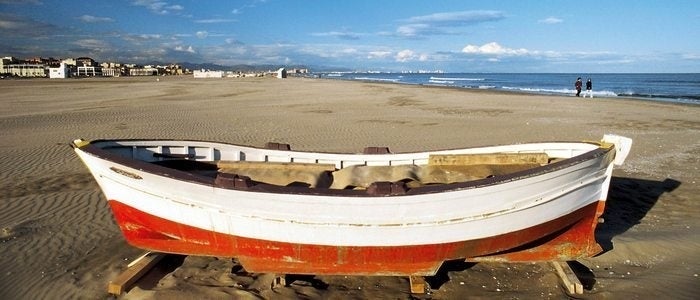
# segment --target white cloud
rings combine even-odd
[[[395,60],[399,62],[406,62],[412,60],[415,55],[415,54],[413,51],[409,50],[403,50],[399,52],[398,52],[395,57]]]
[[[149,10],[154,13],[163,15],[181,11],[185,8],[181,5],[171,5],[167,2],[162,1],[158,0],[136,0],[132,2],[132,5],[145,7]]]
[[[420,61],[427,61],[430,57],[426,54],[418,54],[411,50],[407,49],[405,50],[399,51],[394,57],[395,61],[399,62]]]
[[[429,14],[431,15],[416,16],[409,18],[407,21],[411,23],[440,24],[450,26],[457,26],[473,24],[482,22],[499,20],[504,18],[504,12],[487,10],[473,10],[471,11],[463,11]]]
[[[507,48],[502,46],[495,42],[491,42],[483,45],[482,46],[470,45],[465,46],[462,50],[463,53],[472,54],[488,55],[503,56],[519,56],[531,54],[536,54],[536,52],[530,51],[526,49],[522,48],[518,49]]]
[[[145,40],[148,39],[159,39],[163,36],[159,34],[139,34],[138,37]]]
[[[406,24],[397,27],[395,34],[396,36],[408,38],[419,38],[431,35],[440,35],[459,34],[453,29],[485,22],[502,20],[505,17],[503,12],[498,11],[476,10],[471,11],[460,11],[454,12],[436,13],[428,15],[416,16],[403,20]]]
[[[359,52],[358,51],[358,50],[354,48],[343,48],[345,49],[341,49],[340,52],[347,55],[353,55]]]
[[[553,17],[549,17],[544,19],[538,20],[538,23],[549,24],[556,24],[561,23],[565,20],[559,18]]]
[[[326,37],[334,37],[345,40],[355,40],[359,39],[361,34],[347,31],[332,31],[328,32],[312,33],[313,36]]]
[[[140,45],[146,42],[151,41],[156,41],[161,39],[163,35],[157,34],[126,34],[121,36],[122,39],[136,45]]]
[[[253,1],[249,1],[249,3],[245,4],[239,8],[234,9],[230,12],[233,14],[242,14],[244,10],[251,8],[255,8],[258,4],[262,4],[268,2],[265,0],[251,0]]]
[[[77,40],[72,44],[82,47],[95,50],[109,48],[109,44],[106,42],[102,40],[94,39],[79,39],[81,40]]]
[[[686,53],[688,54],[684,54],[680,57],[685,60],[700,60],[700,54],[690,53]]]
[[[227,38],[224,40],[226,44],[233,45],[233,44],[237,45],[241,45],[242,43],[234,38]]]
[[[367,57],[369,59],[382,59],[391,56],[392,52],[388,51],[369,51]]]
[[[9,20],[0,20],[0,29],[13,29],[22,27],[25,24],[21,22]]]
[[[176,51],[181,52],[196,53],[192,46],[187,46],[189,47],[185,48],[182,46],[177,46],[173,49]]]
[[[396,31],[397,35],[405,37],[414,37],[429,34],[432,29],[429,25],[425,24],[411,24],[407,25],[399,26]]]
[[[99,17],[88,15],[83,15],[77,18],[77,19],[85,23],[96,23],[107,22],[111,22],[115,21],[111,18],[107,17]]]
[[[203,39],[207,37],[209,35],[207,31],[197,31],[195,35],[196,35],[197,38]]]
[[[234,19],[203,19],[201,20],[195,20],[194,23],[208,24],[221,23],[228,23],[237,21]]]

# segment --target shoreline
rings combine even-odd
[[[0,81],[4,92],[0,108],[0,124],[5,134],[0,156],[3,160],[0,185],[7,195],[0,196],[0,239],[4,254],[0,259],[6,271],[0,274],[0,298],[44,298],[59,294],[69,298],[105,298],[107,282],[126,268],[127,263],[144,251],[126,245],[99,188],[67,144],[74,139],[125,138],[193,139],[226,142],[261,147],[267,142],[289,143],[294,150],[326,152],[361,152],[365,146],[387,146],[394,152],[560,140],[598,140],[606,133],[615,133],[633,138],[632,152],[623,166],[615,170],[600,236],[608,251],[599,256],[579,261],[595,279],[581,296],[589,299],[637,297],[641,295],[689,298],[698,293],[700,264],[695,257],[700,245],[700,183],[697,179],[700,148],[700,106],[614,98],[599,101],[563,96],[518,95],[456,88],[303,78],[202,79],[167,77],[151,78]],[[431,295],[436,298],[494,297],[516,298],[566,297],[551,270],[542,264],[462,264],[445,269],[442,279],[433,279]],[[258,280],[257,274],[230,274],[236,263],[228,259],[189,257],[154,283],[138,285],[125,298],[172,298],[232,296],[257,297],[261,295],[241,287]],[[300,280],[277,291],[282,298],[407,298],[407,278],[339,276]]]
[[[529,95],[549,97],[569,97],[578,98],[571,94],[562,94],[542,92],[531,92],[519,90],[511,90],[499,88],[487,88],[487,89],[468,87],[453,86],[437,84],[413,83],[408,83],[374,80],[352,79],[321,77],[297,76],[292,76],[287,79],[310,79],[319,80],[361,82],[375,84],[393,84],[409,86],[417,86],[429,88],[441,88],[448,89],[465,90],[477,93],[492,93],[508,95]],[[96,81],[118,80],[137,81],[148,81],[148,79],[181,80],[194,79],[188,75],[169,75],[167,76],[133,76],[111,77],[97,77],[75,78],[60,79],[38,78],[7,78],[3,80],[32,81],[39,81],[46,80],[67,82],[70,81],[87,81],[91,80]],[[598,96],[590,99],[629,100],[683,105],[692,106],[700,106],[700,102],[691,102],[698,100],[660,97],[639,97],[619,95],[614,97],[606,96]],[[196,80],[233,80],[275,79],[270,77],[228,78],[224,77],[222,78],[200,78]],[[499,74],[565,74],[569,75],[569,73],[496,73]],[[671,74],[687,74],[694,75],[699,73],[668,73]],[[630,74],[658,74],[656,73],[629,73]],[[616,75],[617,73],[604,73],[607,75]],[[470,73],[454,73],[457,74],[472,74]],[[399,73],[386,73],[389,74],[401,74]],[[583,99],[588,99],[584,97],[577,97]],[[623,75],[628,73],[619,73]]]
[[[551,92],[545,92],[527,91],[515,89],[510,89],[494,87],[490,88],[479,88],[463,86],[452,86],[445,84],[415,83],[401,82],[386,80],[358,79],[321,77],[321,79],[352,81],[359,81],[369,83],[382,83],[393,84],[418,85],[428,87],[440,87],[464,89],[475,91],[488,90],[486,91],[513,93],[523,95],[558,96],[574,96],[575,90],[570,94]],[[669,103],[675,103],[689,105],[700,105],[700,95],[689,98],[659,97],[651,97],[624,95],[617,95],[613,97],[609,96],[598,96],[594,98],[613,99],[630,99],[651,101]],[[569,73],[493,73],[503,75],[526,75],[530,74],[541,75],[570,75],[575,76],[575,74]],[[594,75],[653,75],[659,73],[605,73],[603,74],[591,74]],[[446,73],[449,74],[485,75],[481,73]],[[668,73],[671,74],[679,74],[698,75],[699,73]],[[381,74],[393,75],[402,73],[383,73]],[[413,73],[410,75],[426,75],[428,74],[417,74]]]

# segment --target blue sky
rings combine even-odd
[[[113,61],[137,63],[160,62],[206,62],[226,65],[249,64],[302,65],[385,71],[438,70],[457,72],[700,72],[700,1],[505,1],[323,0],[254,0],[232,1],[136,0],[120,1],[0,0],[0,56],[30,57],[39,56],[58,58],[88,56],[102,62]]]

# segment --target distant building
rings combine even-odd
[[[158,69],[150,66],[145,66],[147,67],[137,68],[139,67],[131,68],[129,70],[129,75],[132,76],[157,76],[158,74]]]
[[[304,68],[300,69],[295,68],[293,69],[288,70],[288,74],[305,74],[309,73],[308,69]]]
[[[52,57],[47,58],[39,57],[32,57],[24,60],[25,63],[30,64],[39,64],[51,67],[57,67],[60,65],[60,61]]]
[[[281,68],[279,69],[278,69],[276,73],[277,73],[276,77],[279,78],[287,78],[287,72],[285,68]]]
[[[104,68],[106,67],[102,67],[101,69],[101,73],[103,77],[119,77],[121,74],[121,70],[120,68],[110,67]]]
[[[123,65],[122,64],[115,62],[105,62],[98,64],[103,68],[119,68]]]
[[[223,71],[215,71],[205,70],[201,69],[203,70],[196,70],[193,72],[194,78],[222,78],[223,76]]]
[[[13,57],[3,57],[0,61],[0,74],[8,76],[27,77],[47,77],[47,70],[45,65],[41,64],[29,63],[25,61],[19,60]]]
[[[79,76],[93,77],[98,76],[102,76],[102,69],[101,67],[89,66],[80,66],[80,65],[76,67],[76,76],[81,77]]]
[[[80,67],[81,66],[89,67],[93,67],[97,66],[97,64],[92,58],[86,57],[80,57],[75,59],[76,65],[76,66]]]
[[[0,74],[6,75],[7,73],[9,76],[9,72],[6,71],[6,66],[16,63],[16,59],[13,57],[4,57],[0,58]]]
[[[70,75],[70,68],[64,63],[60,63],[60,67],[50,67],[49,70],[49,78],[68,78]]]
[[[103,77],[118,77],[123,74],[122,73],[121,63],[109,62],[104,62],[99,64],[101,68],[101,73]]]
[[[5,75],[23,77],[46,77],[46,73],[47,71],[45,66],[40,64],[28,64],[24,63],[10,64],[3,64],[0,73]]]
[[[165,67],[165,74],[174,75],[183,75],[184,72],[181,66],[176,64],[171,64]]]
[[[71,66],[77,66],[76,59],[72,58],[67,58],[60,61],[60,62],[65,64],[65,65],[70,67]]]

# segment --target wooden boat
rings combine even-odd
[[[569,260],[595,255],[602,250],[594,239],[594,230],[603,211],[614,165],[622,164],[630,149],[632,139],[606,134],[601,142],[548,142],[411,153],[390,153],[386,147],[368,147],[363,154],[345,154],[292,151],[287,144],[268,143],[266,149],[201,141],[163,140],[74,140],[72,146],[99,184],[127,241],[135,247],[161,252],[203,256],[236,257],[247,271],[286,274],[406,275],[434,275],[445,260],[484,261],[526,261]]]

